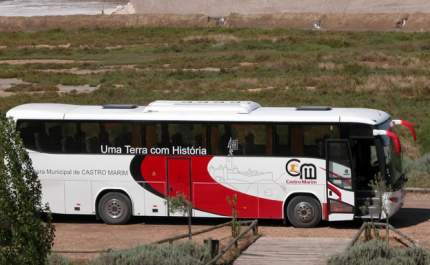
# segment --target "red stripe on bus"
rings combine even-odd
[[[143,179],[152,189],[156,191],[155,195],[173,196],[178,192],[182,194],[185,193],[187,197],[192,199],[193,205],[195,209],[223,216],[232,216],[232,208],[227,199],[228,196],[231,201],[235,194],[237,197],[236,209],[240,218],[269,218],[282,219],[283,205],[282,201],[271,200],[254,196],[240,192],[222,185],[212,178],[208,171],[208,165],[213,156],[195,156],[191,157],[179,156],[145,156],[140,167]],[[190,167],[189,171],[191,175],[186,175],[188,166],[180,166],[181,162],[176,161],[172,164],[178,168],[172,170],[168,168],[169,160],[184,160],[183,163],[190,163]],[[191,195],[190,192],[190,184],[191,186]],[[170,174],[169,178],[166,177]]]
[[[323,213],[324,219],[328,219],[328,212],[327,203],[323,203]]]
[[[337,200],[341,201],[341,193],[337,188],[332,185],[328,183],[327,186],[329,189],[339,196],[339,198]]]

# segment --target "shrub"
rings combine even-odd
[[[16,78],[18,77],[18,73],[14,71],[10,70],[4,70],[0,71],[0,78]]]
[[[12,118],[7,118],[4,114],[0,113],[0,215],[1,219],[0,228],[0,264],[44,264],[47,256],[50,251],[53,244],[55,227],[51,223],[51,217],[48,206],[42,206],[41,199],[41,185],[36,172],[19,136],[19,133],[15,130],[16,126]],[[48,211],[45,225],[42,219],[42,213]]]
[[[59,91],[59,88],[54,85],[42,84],[34,84],[36,85],[30,84],[18,84],[14,86],[4,90],[7,92],[32,92],[51,91]]]
[[[124,265],[129,264],[152,265],[167,265],[190,264],[206,264],[210,259],[210,254],[208,250],[205,246],[200,246],[188,241],[186,242],[180,242],[169,245],[158,245],[154,244],[146,245],[139,245],[128,249],[115,251],[103,254],[99,257],[89,262],[88,265]]]
[[[378,240],[374,240],[366,243],[359,243],[349,248],[343,253],[331,256],[326,263],[328,265],[341,265],[345,264],[356,265],[399,265],[397,264],[423,265],[430,264],[430,253],[421,247],[413,247],[406,249],[401,249],[392,247],[384,241]]]
[[[417,133],[420,138],[419,137],[420,144],[422,148],[423,153],[425,153],[430,152],[430,123],[424,121],[420,126],[420,127]]]
[[[168,196],[164,199],[166,199],[165,203],[168,207],[170,213],[173,214],[177,212],[183,215],[183,216],[188,215],[189,240],[191,240],[192,239],[191,222],[193,205],[190,201],[186,199],[187,197],[186,193],[181,194],[177,191],[175,196],[171,197]]]
[[[407,185],[411,187],[421,187],[430,188],[430,152],[420,157],[418,160],[413,161],[406,157],[404,157],[404,170],[408,179]]]
[[[59,254],[53,253],[47,257],[46,265],[72,265],[73,263],[72,261],[63,256]]]

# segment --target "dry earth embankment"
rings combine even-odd
[[[430,14],[420,13],[406,14],[381,14],[346,14],[342,13],[336,14],[302,13],[284,13],[252,15],[254,14],[245,15],[233,13],[224,18],[224,22],[220,24],[219,18],[213,18],[202,14],[188,15],[162,14],[141,14],[119,15],[83,15],[61,16],[15,17],[0,17],[0,32],[25,31],[38,31],[50,29],[63,29],[67,30],[83,28],[105,28],[148,27],[215,27],[219,26],[228,27],[239,27],[262,28],[270,29],[279,28],[316,29],[322,30],[361,31],[430,31]]]

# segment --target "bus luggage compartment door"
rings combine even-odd
[[[327,196],[327,207],[328,221],[354,220],[355,205],[354,180],[351,161],[352,161],[351,152],[348,140],[326,140],[326,152]]]
[[[67,214],[94,214],[92,201],[91,196],[91,181],[65,181],[65,212]]]

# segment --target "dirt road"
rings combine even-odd
[[[187,219],[183,218],[170,219],[164,218],[134,217],[128,225],[110,226],[95,220],[95,216],[74,216],[54,215],[54,221],[56,228],[56,235],[54,249],[83,249],[87,250],[96,249],[117,249],[128,248],[137,244],[145,244],[188,232]],[[408,193],[406,204],[390,221],[393,226],[414,240],[420,245],[428,249],[430,248],[430,194]],[[343,237],[351,238],[356,234],[362,223],[361,221],[351,222],[321,222],[316,228],[308,229],[293,228],[290,224],[283,225],[282,221],[259,220],[259,231],[263,236],[272,237],[323,237],[328,235],[332,237]],[[226,242],[230,234],[230,227],[225,227],[214,231],[194,237],[195,242],[203,242],[203,239],[210,237],[220,240],[220,243]],[[193,232],[229,221],[229,219],[193,219]],[[71,259],[92,259],[100,254],[63,254]],[[391,236],[400,237],[391,233]]]

